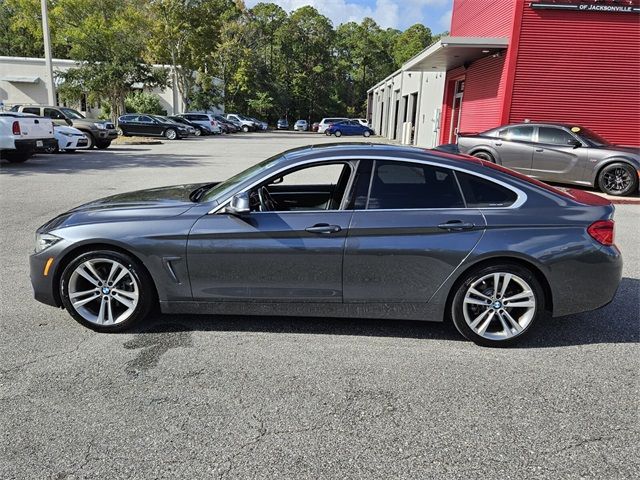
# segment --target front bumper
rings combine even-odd
[[[30,277],[35,299],[40,302],[52,306],[61,307],[60,299],[54,292],[54,279],[57,268],[57,256],[46,250],[38,254],[34,253],[29,257],[30,271]],[[50,258],[53,258],[48,270],[47,275],[45,275],[45,269]]]
[[[90,131],[96,140],[106,140],[110,141],[116,139],[118,135],[116,129],[95,129]]]

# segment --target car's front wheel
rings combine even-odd
[[[109,140],[105,141],[97,141],[96,144],[96,148],[99,149],[107,149],[111,145],[111,141]]]
[[[638,192],[638,175],[633,167],[627,163],[617,162],[604,167],[598,177],[598,185],[602,192],[610,195],[619,196],[629,195]]]
[[[506,264],[500,264],[482,268],[469,272],[459,284],[451,304],[452,319],[457,330],[468,339],[479,345],[492,347],[507,346],[519,341],[527,335],[544,310],[544,294],[539,282],[531,271],[518,265]]]
[[[164,134],[167,139],[169,140],[173,140],[177,139],[178,136],[176,130],[170,128],[166,130]]]
[[[335,136],[338,137],[342,136],[342,132],[340,130],[336,130],[335,132]]]
[[[202,131],[199,129],[195,129],[194,134],[194,136],[198,137],[202,135]]]
[[[364,131],[363,135],[365,136],[363,137],[368,137],[372,134],[371,133],[369,130],[365,130],[367,131]]]
[[[242,130],[244,133],[248,133],[250,129],[249,128],[247,125],[244,125],[242,128]]]
[[[97,250],[80,254],[67,265],[62,274],[60,282],[60,294],[64,306],[75,320],[88,328],[102,332],[114,332],[124,330],[145,317],[150,311],[154,301],[154,291],[150,277],[143,268],[134,259],[122,253],[108,250]]]

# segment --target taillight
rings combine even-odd
[[[610,246],[614,244],[615,239],[614,224],[614,220],[601,220],[593,223],[587,229],[588,234],[595,240],[599,243],[606,246]]]
[[[12,134],[16,136],[20,136],[21,135],[21,131],[19,121],[14,121],[12,125]]]

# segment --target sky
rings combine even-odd
[[[335,26],[350,21],[360,22],[364,17],[371,17],[383,28],[391,27],[403,30],[416,23],[421,23],[430,28],[434,34],[449,30],[453,0],[262,0],[264,1],[278,4],[285,10],[289,12],[305,5],[314,6],[318,11],[332,20]],[[245,4],[250,8],[261,0],[245,0]]]

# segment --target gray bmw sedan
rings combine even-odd
[[[482,159],[406,147],[364,144],[341,144],[298,148],[272,157],[223,182],[163,187],[116,195],[86,204],[55,217],[37,230],[36,251],[30,258],[31,279],[37,301],[66,309],[79,323],[100,332],[122,331],[147,315],[155,304],[165,313],[248,314],[355,317],[441,321],[451,319],[461,334],[480,345],[507,346],[530,333],[544,312],[559,316],[596,309],[612,301],[621,277],[622,257],[614,242],[614,207],[605,199],[582,191],[555,188]]]

